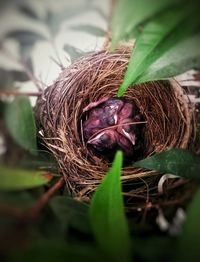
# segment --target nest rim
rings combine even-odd
[[[73,196],[79,199],[88,201],[92,193],[105,175],[110,165],[104,158],[100,158],[88,149],[83,138],[82,126],[81,122],[82,120],[83,110],[89,103],[97,101],[102,98],[116,96],[117,91],[123,79],[130,55],[130,49],[126,47],[118,50],[114,53],[104,50],[79,59],[73,64],[63,71],[53,85],[46,89],[37,102],[36,109],[36,118],[38,123],[39,129],[43,131],[44,136],[42,138],[49,149],[55,156],[59,164],[61,171],[64,175],[68,187]],[[153,119],[151,123],[154,127],[144,129],[148,134],[145,142],[148,149],[145,153],[144,157],[175,147],[182,148],[189,148],[193,142],[191,138],[193,136],[194,126],[193,109],[179,84],[174,80],[160,80],[136,85],[126,91],[124,96],[134,99],[145,120],[149,123],[150,113],[159,116],[162,127],[165,134],[160,141],[155,141],[155,130],[158,126]],[[139,192],[147,187],[146,182],[149,183],[148,188],[158,180],[158,172],[130,166],[122,168],[122,184],[132,183],[138,181],[142,184],[134,193]],[[146,110],[147,106],[150,96],[153,102],[157,104],[157,114],[152,112],[155,107],[150,108],[149,115]],[[167,137],[171,129],[177,131],[176,136],[172,135]],[[146,93],[145,102],[141,102],[141,94]],[[163,101],[169,101],[167,108],[163,105]],[[169,112],[169,107],[173,105],[174,112]],[[152,147],[152,141],[156,144]],[[175,117],[173,124],[172,117]],[[154,93],[152,95],[152,89],[154,89]]]

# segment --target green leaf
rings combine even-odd
[[[80,24],[82,25],[71,26],[71,29],[78,31],[86,32],[86,33],[96,36],[100,37],[104,37],[106,35],[106,31],[102,29],[99,27],[91,25],[85,24]]]
[[[5,114],[5,119],[8,131],[13,138],[20,146],[34,154],[36,154],[37,147],[36,138],[36,127],[32,109],[30,102],[30,100],[26,97],[19,97],[17,98],[16,98],[7,106]]]
[[[168,11],[162,14],[151,21],[145,26],[143,31],[138,38],[134,47],[125,76],[124,80],[118,92],[118,96],[121,96],[127,89],[130,85],[141,82],[141,78],[146,74],[144,72],[158,59],[161,57],[177,43],[182,41],[196,31],[199,26],[199,21],[196,19],[194,19],[190,22],[195,11],[193,5],[189,5],[181,9],[178,7]],[[175,57],[171,56],[170,59],[176,63]],[[177,54],[176,57],[180,55],[182,54]],[[181,28],[184,27],[184,30]]]
[[[91,223],[96,240],[100,247],[102,251],[115,261],[130,261],[130,241],[127,222],[126,220],[123,203],[122,191],[120,179],[122,164],[122,152],[117,152],[112,167],[108,173],[103,180],[101,184],[97,189],[92,199],[90,209],[90,213]]]
[[[90,224],[89,225],[88,206],[85,204],[68,197],[64,196],[58,196],[51,199],[50,204],[51,207],[57,217],[62,225],[62,226],[65,230],[68,226],[70,226],[84,233],[91,233]]]
[[[12,262],[18,261],[25,262],[29,261],[30,262],[42,262],[46,261],[53,262],[78,262],[76,261],[85,262],[98,262],[105,261],[105,259],[100,252],[93,247],[82,242],[74,244],[72,243],[66,243],[65,241],[57,240],[41,240],[41,239],[35,243],[30,243],[26,249],[21,249],[17,248],[11,252],[7,252],[8,261]]]
[[[51,175],[44,172],[34,171],[25,170],[19,169],[14,169],[6,167],[0,166],[0,190],[5,191],[20,190],[32,188],[44,185],[50,181],[52,177]]]
[[[143,22],[148,19],[159,13],[169,6],[173,3],[178,1],[168,0],[161,0],[163,1],[157,0],[118,0],[116,5],[112,19],[112,43],[113,47],[116,47],[117,43],[121,40],[125,39],[135,28],[135,27]]]
[[[200,180],[200,157],[194,153],[188,150],[180,149],[170,149],[170,150],[156,154],[143,160],[138,161],[134,163],[135,168],[136,167],[141,167],[143,168],[155,170],[162,173],[170,173],[179,176],[192,179],[193,178],[199,180]]]
[[[152,64],[150,66],[143,74],[140,78],[138,82],[142,83],[143,82],[154,80],[168,79],[169,78],[177,75],[183,73],[192,68],[200,68],[200,47],[199,49],[200,41],[200,35],[195,35],[179,43],[170,49]]]
[[[179,246],[178,246],[176,255],[174,261],[190,261],[191,258],[195,258],[195,262],[200,260],[199,240],[200,240],[200,222],[199,224],[200,210],[199,206],[200,200],[200,190],[198,190],[187,211],[186,221],[184,225],[182,234],[180,237],[179,242]]]

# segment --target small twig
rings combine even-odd
[[[61,177],[48,191],[43,194],[31,208],[25,209],[25,210],[20,208],[7,206],[5,205],[0,205],[0,214],[6,216],[4,215],[12,216],[23,221],[28,221],[37,217],[42,209],[43,209],[48,202],[51,197],[63,186],[65,181],[64,178],[65,177]]]
[[[43,94],[41,93],[43,92],[26,92],[10,91],[0,91],[0,97],[3,96],[33,96],[31,97],[35,96],[37,97]]]
[[[51,197],[63,186],[65,181],[64,178],[65,177],[61,177],[48,191],[41,196],[41,197],[35,204],[31,209],[26,211],[25,216],[30,219],[32,219],[36,217],[45,206],[48,202]]]

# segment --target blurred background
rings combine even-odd
[[[107,28],[110,6],[110,2],[106,0],[99,1],[97,0],[78,0],[74,1],[68,0],[49,1],[45,0],[38,0],[34,1],[28,0],[9,0],[0,2],[0,77],[1,89],[10,89],[14,87],[23,92],[33,91],[37,91],[36,86],[32,80],[37,80],[43,85],[50,85],[57,77],[62,68],[67,66],[76,59],[88,52],[100,50],[104,44]],[[34,103],[34,98],[31,103]]]

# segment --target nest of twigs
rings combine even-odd
[[[84,115],[83,110],[89,103],[97,101],[105,97],[111,97],[116,96],[118,88],[122,82],[127,66],[130,55],[130,49],[126,47],[110,53],[108,50],[92,53],[86,57],[82,57],[63,71],[53,85],[47,88],[37,102],[36,109],[36,116],[39,130],[45,144],[54,155],[59,163],[60,169],[64,176],[70,193],[75,197],[84,201],[88,201],[91,197],[92,193],[105,175],[110,165],[109,161],[102,155],[97,154],[87,146],[83,136],[82,125],[82,120]],[[173,81],[158,81],[141,84],[130,87],[124,95],[134,100],[140,112],[143,116],[145,123],[142,133],[143,145],[142,155],[139,158],[144,158],[158,152],[171,148],[188,148],[192,145],[194,126],[193,111],[188,101],[187,96],[177,82]],[[163,194],[158,193],[157,185],[161,175],[155,172],[137,168],[131,164],[123,168],[123,174],[122,178],[124,193],[126,201],[126,206],[132,208],[145,207],[148,201],[151,206],[156,205],[164,205],[176,203],[181,203],[190,197],[191,193],[188,186],[188,181],[183,179],[172,179],[165,183]]]

